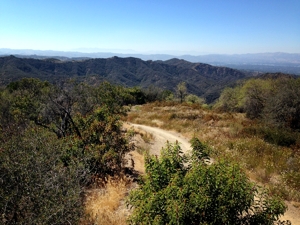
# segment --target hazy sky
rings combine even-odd
[[[300,53],[300,0],[0,0],[0,48],[48,50],[59,50],[102,51],[127,52],[190,54],[224,53],[229,54],[272,52],[279,52]]]

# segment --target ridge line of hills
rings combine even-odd
[[[28,58],[20,58],[13,56],[7,56],[5,57],[0,57],[0,85],[5,85],[20,78],[29,77],[38,78],[42,80],[46,80],[53,83],[72,78],[92,84],[96,84],[105,80],[115,84],[131,87],[137,86],[143,88],[156,88],[174,91],[177,85],[182,81],[186,82],[187,86],[188,92],[205,98],[209,104],[218,98],[221,90],[227,86],[233,85],[237,80],[244,79],[252,76],[255,74],[221,66],[214,66],[203,63],[194,63],[175,58],[165,61],[159,60],[155,61],[149,60],[145,61],[141,59],[132,57],[124,58],[117,57],[88,59],[68,61],[63,61],[53,58],[38,59]]]
[[[212,54],[190,55],[187,54],[183,55],[159,54],[135,53],[114,53],[107,50],[106,52],[91,52],[69,51],[36,50],[30,49],[18,49],[0,48],[0,56],[5,56],[14,55],[20,58],[30,58],[43,59],[51,57],[65,61],[80,60],[92,58],[109,58],[115,56],[125,58],[130,57],[139,58],[143,60],[168,60],[173,58],[177,58],[196,63],[198,62],[207,63],[216,66],[224,66],[241,70],[267,72],[279,72],[300,75],[300,53],[269,52],[263,53],[232,54]],[[102,49],[94,49],[96,51],[98,51]]]

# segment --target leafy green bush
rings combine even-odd
[[[124,167],[125,163],[125,154],[133,149],[133,145],[129,143],[125,134],[121,128],[121,123],[118,115],[111,114],[111,113],[107,107],[103,106],[102,108],[99,108],[89,115],[84,117],[80,115],[75,116],[74,119],[82,136],[79,137],[75,134],[66,138],[70,144],[70,145],[66,152],[67,153],[64,158],[64,162],[68,165],[68,162],[74,158],[85,158],[87,163],[86,165],[91,173],[100,177],[104,177],[108,175],[115,175],[120,173]]]
[[[193,151],[197,151],[197,153],[193,153],[189,162],[180,150],[179,144],[169,144],[163,149],[161,157],[148,156],[146,160],[146,175],[140,184],[140,188],[131,192],[129,197],[128,204],[134,207],[133,213],[128,220],[132,224],[272,224],[284,213],[286,208],[281,200],[274,198],[270,198],[267,193],[251,183],[238,165],[232,164],[225,160],[209,165],[206,164],[204,158],[207,158],[207,147],[198,140],[194,138],[193,143]]]
[[[185,97],[185,101],[188,103],[194,104],[195,103],[201,104],[201,105],[205,103],[205,100],[203,98],[197,97],[199,96],[192,94],[190,94]]]
[[[218,100],[214,106],[214,108],[215,108],[221,111],[232,112],[242,111],[241,110],[242,106],[240,102],[243,97],[241,94],[241,88],[239,87],[235,87],[237,88],[225,88],[222,92]]]

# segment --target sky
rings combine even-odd
[[[234,54],[276,52],[300,53],[300,0],[294,0],[44,0],[0,0],[0,48],[46,50],[93,52],[141,53],[154,54],[173,54],[177,55],[190,54],[194,55],[209,54]]]

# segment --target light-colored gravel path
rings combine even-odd
[[[169,141],[170,143],[174,143],[178,141],[180,145],[183,152],[185,153],[191,150],[191,145],[187,139],[179,134],[175,132],[169,131],[164,130],[159,128],[153,127],[137,124],[129,124],[132,126],[136,129],[140,129],[145,131],[146,132],[151,134],[155,138],[154,139],[150,146],[150,153],[155,155],[159,155],[162,148],[166,146],[166,142]]]

